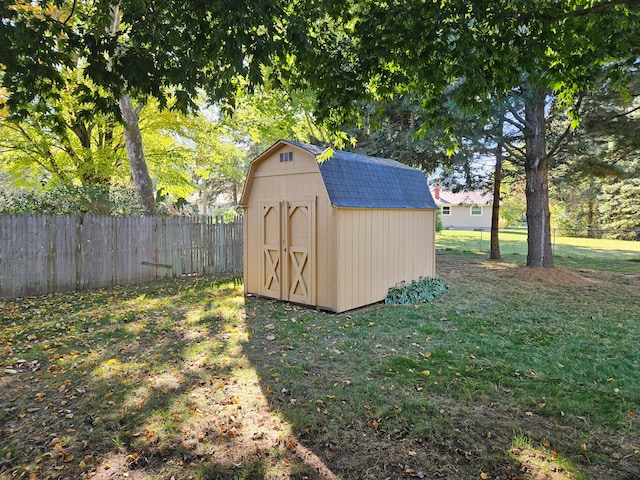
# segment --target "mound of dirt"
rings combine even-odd
[[[596,281],[582,276],[578,272],[568,269],[560,267],[548,268],[538,268],[522,266],[502,268],[496,273],[498,277],[513,279],[526,282],[551,284],[560,285],[583,286],[593,285],[597,283]]]
[[[438,268],[449,280],[453,277],[467,277],[476,272],[490,270],[499,278],[512,279],[525,282],[573,286],[588,286],[598,284],[596,280],[583,276],[577,271],[561,267],[547,268],[538,268],[512,265],[501,262],[485,261],[472,261],[452,256],[440,255],[436,258]]]

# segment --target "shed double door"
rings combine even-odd
[[[316,226],[315,215],[316,205],[315,200],[299,200],[301,201],[261,202],[261,242],[262,250],[261,273],[261,294],[268,297],[310,305],[315,305],[315,250]]]

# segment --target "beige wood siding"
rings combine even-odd
[[[435,251],[434,246],[435,212],[430,210],[407,210],[337,209],[336,229],[337,233],[337,273],[338,297],[336,311],[343,311],[383,300],[386,296],[388,288],[403,280],[408,281],[424,276],[435,276]]]

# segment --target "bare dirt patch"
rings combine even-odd
[[[524,282],[541,283],[565,286],[586,286],[596,284],[597,282],[583,276],[577,272],[563,267],[545,268],[539,268],[516,266],[510,266],[498,271],[497,275],[502,278],[518,280]]]
[[[511,279],[523,282],[565,286],[588,286],[598,284],[596,280],[584,276],[581,272],[562,267],[546,268],[537,268],[510,264],[499,261],[491,261],[475,262],[451,256],[439,255],[437,261],[438,273],[450,279],[465,277],[488,270],[493,272],[498,278]]]

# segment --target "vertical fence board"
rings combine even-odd
[[[15,281],[13,289],[15,296],[23,296],[27,295],[28,276],[27,275],[27,261],[28,257],[27,250],[27,241],[29,236],[28,227],[28,218],[23,218],[15,215],[11,229],[12,240],[14,244],[13,254],[15,255],[15,272],[11,272],[15,275]]]

